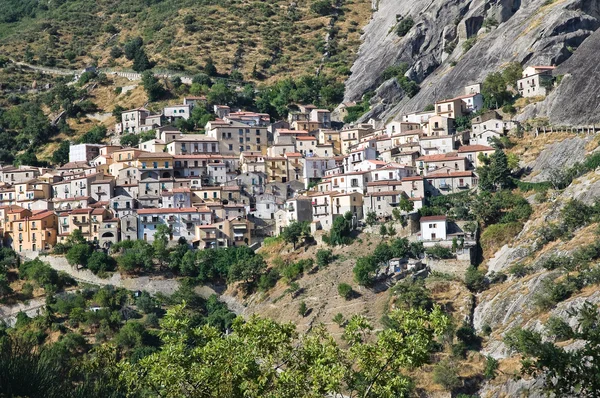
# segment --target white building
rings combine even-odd
[[[99,144],[78,144],[76,145],[70,145],[69,152],[69,162],[88,162],[99,156],[100,152],[100,148],[105,145]]]
[[[190,118],[192,105],[171,105],[173,106],[168,106],[163,109],[163,113],[165,117],[172,121],[176,120],[181,118],[187,120]]]
[[[552,66],[531,66],[524,69],[523,72],[522,79],[517,81],[517,87],[520,95],[526,98],[528,97],[543,96],[547,95],[547,86],[552,80],[552,71],[556,68]]]
[[[138,210],[138,239],[153,242],[155,233],[158,225],[167,225],[170,229],[170,233],[169,240],[176,241],[183,236],[189,243],[195,239],[195,231],[196,225],[208,225],[212,223],[213,219],[211,210],[206,207],[202,208],[166,208],[142,209]]]
[[[430,216],[426,217],[421,217],[420,221],[421,231],[420,238],[424,241],[446,240],[447,236],[447,221],[446,216]]]

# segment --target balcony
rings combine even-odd
[[[73,219],[73,223],[76,225],[83,225],[88,224],[88,221],[81,219]]]
[[[467,189],[469,188],[469,184],[464,182],[459,182],[457,186],[458,188],[463,189]]]
[[[451,188],[450,185],[444,182],[443,182],[439,184],[439,189],[445,190],[449,190]]]
[[[160,223],[160,221],[158,217],[152,217],[154,218],[149,218],[143,219],[143,221],[141,222],[148,224],[156,224]]]
[[[167,217],[167,222],[170,223],[175,223],[176,221],[176,217],[174,216],[171,216]]]

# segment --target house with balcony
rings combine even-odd
[[[314,183],[321,179],[325,177],[325,171],[333,168],[337,165],[338,161],[334,158],[328,157],[312,157],[304,159],[304,166],[302,172],[302,176],[305,184],[305,188],[308,189],[308,186],[312,183]]]
[[[263,193],[255,197],[255,208],[251,215],[257,218],[268,220],[272,220],[275,219],[275,213],[279,210],[284,208],[285,201],[285,197],[282,197],[268,193]]]
[[[148,110],[142,107],[140,108],[124,111],[121,115],[121,122],[115,125],[115,131],[118,135],[131,133],[134,134],[139,134],[140,132],[152,130],[161,125],[162,115],[153,114]]]
[[[268,144],[268,132],[266,126],[252,126],[231,120],[227,121],[219,119],[213,121],[209,121],[205,127],[206,136],[219,141],[218,152],[225,155],[234,155],[238,156],[245,151],[251,151],[260,152],[266,155]]]
[[[341,145],[340,130],[320,129],[317,134],[318,140],[320,144],[331,144],[333,147],[333,154],[337,155],[341,153]]]
[[[170,231],[169,240],[177,242],[181,237],[191,243],[195,238],[195,234],[196,226],[203,225],[210,225],[213,221],[211,210],[206,207],[193,207],[191,208],[172,208],[142,209],[138,210],[138,239],[153,242],[155,233],[158,225],[167,225]]]
[[[441,169],[427,174],[425,178],[426,183],[425,190],[432,196],[444,195],[463,192],[470,189],[475,188],[478,184],[478,180],[473,171],[452,171],[446,168],[447,169]]]
[[[101,173],[96,173],[61,181],[52,184],[53,197],[55,202],[61,199],[70,199],[80,197],[90,197],[91,183],[97,180],[102,180],[105,176]]]
[[[417,157],[417,169],[426,176],[435,171],[442,169],[446,170],[446,169],[458,172],[467,170],[468,164],[467,158],[463,156],[459,156],[457,152],[450,152],[450,153]]]
[[[281,233],[283,229],[288,226],[293,222],[312,222],[313,218],[312,219],[313,212],[311,198],[307,196],[297,196],[287,200],[283,208],[275,212],[276,227],[275,230],[277,234]]]
[[[387,136],[391,137],[394,136],[398,136],[404,133],[413,132],[422,132],[421,122],[417,122],[399,121],[394,120],[386,124],[385,129]]]
[[[53,211],[45,210],[41,210],[27,215],[23,218],[17,220],[12,223],[12,229],[9,240],[12,242],[12,247],[16,252],[50,250],[57,244],[57,216]]]
[[[85,239],[89,241],[93,241],[92,230],[92,218],[91,214],[94,209],[90,208],[79,208],[81,209],[76,209],[58,212],[58,241],[64,243],[71,234],[76,230],[80,231]]]
[[[173,155],[200,154],[219,154],[219,143],[218,138],[207,137],[205,134],[186,134],[174,140],[166,145],[167,152]]]
[[[185,104],[179,104],[167,106],[163,108],[163,115],[168,121],[173,122],[178,119],[182,119],[186,120],[190,119],[192,106]]]
[[[326,109],[312,109],[310,112],[310,121],[315,122],[318,124],[316,129],[308,130],[311,131],[318,129],[327,129],[331,128],[331,112]]]
[[[366,136],[372,134],[374,130],[371,124],[361,124],[359,125],[345,128],[340,131],[341,151],[342,154],[346,154],[350,153],[352,147],[360,143],[360,140]]]
[[[329,231],[333,223],[333,218],[331,205],[332,201],[332,196],[338,192],[319,192],[317,193],[312,193],[307,196],[311,199],[312,212],[312,216],[313,222],[315,222],[324,230]]]
[[[247,246],[252,244],[251,232],[253,228],[253,223],[245,219],[224,220],[208,225],[200,225],[196,226],[195,238],[193,242],[194,247],[201,249],[213,249],[237,246]]]
[[[522,78],[517,81],[517,88],[521,96],[526,98],[540,96],[546,96],[548,92],[548,87],[552,85],[553,78],[552,73],[555,67],[551,66],[530,66],[523,69]]]
[[[181,188],[174,188],[171,190],[166,191],[162,191],[161,195],[162,197],[162,208],[188,208],[192,206],[192,193],[190,187],[183,187]]]
[[[16,200],[15,204],[31,210],[48,210],[52,195],[51,187],[49,183],[38,179],[33,179],[26,182],[15,184],[14,188]]]
[[[141,179],[152,178],[158,179],[161,178],[174,178],[173,169],[174,156],[168,153],[159,153],[143,152],[138,155],[135,165],[138,167]]]
[[[469,145],[465,146],[461,146],[457,151],[460,156],[465,156],[469,163],[469,169],[474,170],[479,167],[484,166],[480,160],[480,156],[486,158],[492,155],[495,151],[495,149],[489,146],[483,145]]]
[[[90,195],[94,201],[100,202],[110,200],[113,196],[115,183],[114,179],[99,179],[101,180],[96,180],[90,183]]]
[[[284,157],[265,157],[266,174],[270,182],[276,182],[285,183],[289,181],[288,168],[288,159]]]
[[[114,216],[114,215],[110,210],[103,208],[95,208],[92,212],[92,240],[98,243],[101,248],[110,248],[110,246],[118,242],[120,237],[120,220]]]
[[[373,211],[378,217],[383,217],[387,218],[392,217],[393,210],[398,207],[400,201],[403,195],[407,195],[402,191],[395,190],[397,191],[383,191],[367,193],[363,198],[363,214],[366,214]]]
[[[109,207],[113,212],[117,218],[122,218],[127,215],[135,215],[136,211],[139,206],[137,200],[130,196],[123,195],[119,195],[114,197],[109,200]]]

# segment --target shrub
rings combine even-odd
[[[298,307],[298,312],[300,316],[305,317],[306,314],[308,309],[306,303],[303,301],[301,301]]]
[[[365,257],[360,257],[357,259],[355,267],[353,268],[354,278],[359,285],[368,286],[372,284],[375,272],[378,268],[378,264],[373,256],[367,256]]]
[[[547,321],[545,326],[546,330],[550,336],[554,336],[557,341],[564,341],[573,338],[574,334],[572,329],[567,322],[557,317],[551,316]]]
[[[499,248],[508,243],[517,235],[519,234],[522,229],[522,224],[519,222],[511,222],[503,224],[494,224],[487,227],[481,235],[480,240],[481,245],[484,251],[489,252],[494,251]]]
[[[478,37],[474,36],[468,39],[463,42],[463,50],[465,53],[469,51],[475,44],[477,42],[477,38]]]
[[[396,304],[398,306],[405,306],[409,309],[414,308],[421,308],[427,310],[431,310],[433,307],[433,302],[429,291],[425,286],[424,282],[420,279],[412,280],[407,279],[396,284],[391,290],[391,294],[397,297]]]
[[[345,322],[345,320],[343,314],[339,313],[338,313],[333,317],[332,321],[337,324],[337,325],[341,327]]]
[[[492,329],[490,325],[488,324],[484,324],[482,327],[482,334],[486,336],[488,336],[492,333]]]
[[[351,299],[353,294],[353,290],[351,286],[348,284],[344,283],[340,283],[339,285],[338,283],[338,294],[342,297],[347,300]]]
[[[496,377],[499,366],[499,365],[498,361],[494,358],[490,356],[486,356],[486,362],[484,370],[484,377],[489,380],[491,380],[495,378]]]
[[[267,291],[275,286],[280,276],[278,271],[275,269],[271,269],[265,273],[266,274],[261,275],[258,282],[258,286],[259,290],[263,291]]]
[[[316,254],[316,258],[317,264],[319,268],[324,268],[328,265],[333,261],[333,258],[332,251],[327,249],[319,249]]]
[[[447,259],[454,258],[454,255],[451,249],[442,246],[438,244],[437,244],[432,247],[425,250],[425,253],[429,256],[430,256],[436,259]]]
[[[518,278],[521,278],[531,273],[533,270],[522,263],[518,262],[511,266],[508,271],[509,273]]]
[[[455,364],[448,360],[443,360],[434,366],[433,374],[433,378],[434,382],[442,386],[445,390],[451,391],[461,386],[462,383],[458,375],[458,372]]]
[[[476,268],[475,266],[470,266],[467,270],[465,274],[465,284],[469,290],[477,292],[484,290],[486,286],[484,273]]]
[[[399,22],[399,23],[396,28],[396,32],[399,37],[403,37],[411,30],[414,25],[415,24],[413,19],[409,16],[404,18]]]

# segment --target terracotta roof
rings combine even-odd
[[[490,151],[494,151],[494,148],[488,146],[482,145],[466,145],[468,146],[463,146],[458,149],[458,153],[471,152]]]
[[[402,191],[384,191],[380,192],[372,192],[367,194],[366,196],[388,196],[397,195],[402,193]]]
[[[157,152],[159,153],[151,152],[143,152],[145,153],[141,153],[138,155],[138,159],[153,158],[173,158],[173,155],[170,154],[165,152]]]
[[[49,216],[54,215],[54,212],[49,210],[45,210],[32,216],[33,217],[29,217],[29,220],[39,220],[45,218]]]
[[[71,212],[71,214],[87,214],[92,212],[93,210],[90,208],[83,208],[79,209],[73,209]]]
[[[419,222],[437,221],[444,221],[446,220],[446,216],[442,215],[438,215],[434,216],[421,217]]]
[[[100,215],[104,214],[104,213],[106,209],[102,208],[94,208],[92,212],[92,215]]]
[[[375,181],[367,183],[367,186],[378,186],[401,185],[401,181],[395,180],[385,180],[381,181]]]
[[[462,160],[466,158],[462,156],[455,156],[458,154],[455,152],[450,152],[450,153],[434,155],[430,155],[422,156],[416,159],[417,161],[432,162],[448,160],[448,161],[455,160]]]
[[[406,177],[402,178],[402,181],[416,181],[423,180],[423,177],[421,176],[415,176],[411,177]]]
[[[473,176],[473,172],[472,171],[456,172],[446,172],[445,174],[443,169],[438,172],[433,171],[435,172],[430,173],[425,177],[426,179],[435,178],[457,177],[468,177]]]
[[[136,212],[139,214],[160,214],[183,213],[209,213],[211,212],[207,207],[201,208],[192,207],[190,208],[167,208],[145,209],[140,209]]]

